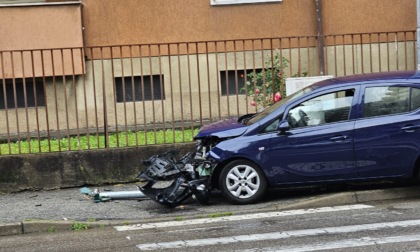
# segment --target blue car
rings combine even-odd
[[[341,182],[419,177],[420,163],[420,74],[411,71],[360,75],[323,80],[283,99],[259,113],[247,115],[234,119],[230,119],[208,125],[202,128],[195,138],[198,143],[198,148],[190,165],[193,175],[178,182],[178,187],[187,181],[194,182],[189,193],[197,196],[212,188],[219,188],[224,196],[230,201],[237,204],[255,203],[263,197],[268,187],[309,185],[336,182]],[[171,195],[167,194],[159,198],[167,203]],[[173,194],[172,199],[180,199],[178,195]],[[207,194],[201,195],[204,199]]]

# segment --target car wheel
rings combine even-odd
[[[225,166],[222,171],[219,180],[219,184],[222,194],[231,202],[238,204],[247,204],[254,203],[261,199],[264,195],[267,187],[267,181],[264,174],[260,168],[252,162],[245,160],[235,160]]]

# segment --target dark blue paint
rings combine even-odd
[[[368,118],[363,118],[363,109],[364,87],[371,85],[407,86],[420,88],[420,80],[413,71],[398,72],[380,73],[337,78],[323,81],[314,84],[310,87],[311,91],[299,97],[294,97],[269,109],[270,113],[264,117],[248,125],[243,124],[234,119],[230,119],[203,127],[194,139],[202,139],[208,137],[212,137],[226,140],[219,142],[209,153],[209,157],[219,162],[226,162],[238,158],[251,160],[263,169],[270,186],[289,184],[356,180],[386,178],[405,177],[413,176],[416,161],[420,158],[420,109],[408,113]],[[349,120],[339,122],[293,129],[280,133],[276,131],[265,133],[260,131],[270,124],[284,121],[289,110],[301,102],[323,94],[343,90],[351,87],[355,92]]]

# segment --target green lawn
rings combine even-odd
[[[193,141],[193,137],[198,133],[199,129],[192,130],[191,129],[182,131],[180,130],[153,131],[145,132],[141,131],[137,132],[123,132],[116,134],[109,134],[106,147],[105,135],[73,136],[69,138],[66,137],[59,140],[57,139],[45,139],[38,142],[37,138],[30,141],[22,141],[0,144],[0,155],[20,154],[31,153],[42,153],[75,150],[82,150],[106,148],[127,147],[140,146],[156,144],[164,144],[190,142]]]

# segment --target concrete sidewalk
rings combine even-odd
[[[305,191],[279,190],[269,193],[266,200],[258,204],[238,206],[229,203],[217,192],[212,193],[209,205],[201,205],[194,201],[190,200],[175,208],[168,208],[148,199],[142,200],[115,200],[107,202],[95,203],[93,199],[80,192],[80,188],[75,188],[47,191],[30,191],[0,196],[0,236],[12,235],[37,232],[44,232],[67,231],[73,229],[99,227],[171,220],[203,217],[227,214],[237,214],[261,211],[298,209],[372,202],[377,201],[420,197],[420,186],[415,186],[393,188],[328,192],[304,190]],[[138,188],[133,184],[96,187],[101,191],[134,191]]]

